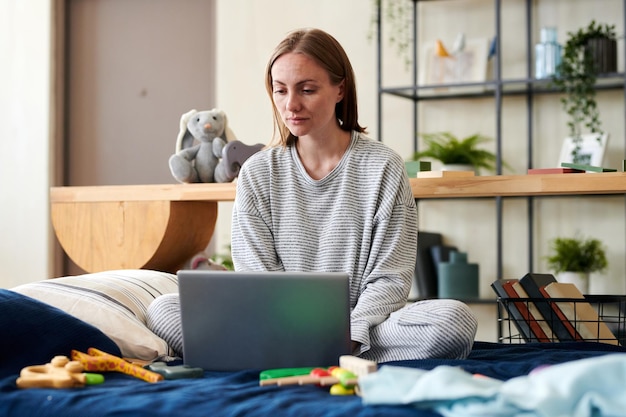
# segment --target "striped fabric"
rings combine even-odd
[[[167,343],[150,331],[146,325],[148,307],[154,299],[164,294],[178,293],[177,276],[167,273],[145,270],[119,270],[51,279],[22,285],[11,289],[11,290],[54,306],[98,328],[116,343],[125,357],[149,360],[161,355],[168,355],[172,353]]]
[[[183,342],[181,316],[179,299],[179,295],[177,294],[167,294],[157,298],[149,307],[147,325],[154,333],[165,340],[173,351],[172,356],[183,357]]]
[[[380,361],[434,357],[464,357],[469,353],[478,324],[467,305],[451,300],[439,300],[406,305],[414,272],[417,241],[417,209],[401,157],[388,147],[353,131],[351,143],[338,165],[322,180],[314,180],[306,172],[295,148],[271,148],[253,155],[243,166],[239,176],[232,225],[232,256],[237,270],[347,272],[350,278],[352,340],[362,343],[359,354]]]

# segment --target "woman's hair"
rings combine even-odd
[[[278,140],[280,145],[287,146],[294,144],[296,138],[288,129],[282,120],[273,100],[273,91],[271,70],[276,60],[283,55],[289,53],[301,53],[317,62],[328,74],[332,84],[337,85],[344,81],[344,97],[335,107],[335,114],[340,123],[341,130],[365,132],[365,129],[358,124],[358,114],[355,77],[351,64],[343,48],[336,39],[329,34],[319,29],[298,29],[288,34],[286,38],[278,44],[270,58],[266,70],[266,88],[273,106],[274,122],[274,137],[278,131],[279,136]]]

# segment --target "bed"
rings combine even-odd
[[[315,386],[259,386],[259,369],[239,372],[205,372],[201,378],[162,381],[153,384],[119,373],[105,373],[105,384],[69,389],[18,389],[14,381],[24,366],[47,363],[54,355],[68,355],[72,349],[86,351],[90,346],[118,356],[145,357],[168,354],[167,346],[150,333],[141,333],[147,304],[159,294],[176,291],[175,275],[147,271],[112,271],[82,277],[69,277],[28,284],[8,290],[0,290],[0,415],[5,416],[182,416],[398,416],[485,415],[484,409],[476,409],[475,399],[481,396],[474,391],[461,402],[467,406],[468,397],[474,402],[470,408],[457,407],[458,403],[447,398],[414,399],[407,388],[400,399],[392,397],[405,388],[396,385],[401,379],[422,378],[435,378],[430,387],[443,382],[434,375],[439,370],[452,372],[453,378],[442,383],[451,388],[468,375],[473,390],[480,384],[491,390],[512,381],[523,382],[534,369],[547,365],[562,379],[572,378],[576,372],[557,373],[562,365],[577,370],[581,379],[588,374],[597,388],[590,388],[594,395],[582,405],[579,400],[583,397],[571,398],[575,407],[600,415],[625,415],[626,347],[591,342],[506,344],[475,342],[470,356],[464,360],[419,360],[380,364],[378,374],[385,376],[383,369],[395,372],[392,383],[373,379],[368,384],[379,389],[378,398],[353,396],[331,396],[327,389]],[[602,388],[601,380],[590,374],[597,371],[606,376],[606,388]],[[520,398],[531,398],[534,394],[528,391]],[[129,336],[133,332],[142,336],[134,339]],[[578,364],[588,366],[591,371],[582,369]],[[454,389],[445,390],[447,396]],[[532,409],[527,415],[536,415]],[[489,395],[490,401],[498,396]]]

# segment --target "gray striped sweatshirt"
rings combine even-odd
[[[322,180],[314,180],[306,173],[294,147],[275,147],[264,150],[254,155],[244,164],[239,175],[232,220],[232,255],[236,270],[269,271],[320,271],[349,273],[350,279],[351,319],[351,338],[365,346],[370,346],[369,328],[382,322],[406,303],[414,271],[417,242],[417,209],[401,157],[388,147],[357,132],[353,132],[350,145],[337,167]]]

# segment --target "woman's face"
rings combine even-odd
[[[321,135],[329,129],[337,126],[338,122],[335,115],[335,105],[343,99],[344,81],[337,85],[331,84],[328,73],[315,61],[304,54],[296,53],[287,53],[278,58],[274,63],[271,69],[272,86],[274,103],[283,121],[291,133],[297,137]]]

